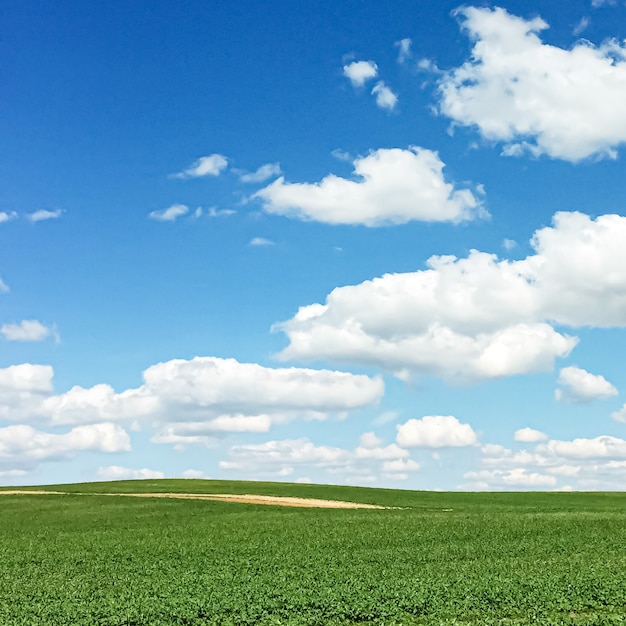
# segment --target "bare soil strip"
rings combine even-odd
[[[252,494],[239,495],[235,494],[207,494],[173,493],[94,493],[81,495],[97,495],[154,498],[189,499],[233,502],[240,503],[310,508],[360,509],[384,509],[385,507],[376,505],[357,503],[352,502],[292,497],[268,496]],[[58,495],[71,494],[66,492],[35,490],[12,490],[10,491],[0,491],[0,495],[26,495],[31,494]]]

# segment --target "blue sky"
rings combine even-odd
[[[616,1],[458,3],[445,1],[271,3],[135,2],[129,5],[63,1],[53,3],[0,0],[0,141],[4,154],[0,169],[0,484],[29,484],[156,476],[280,480],[426,489],[622,489],[626,472],[626,375],[621,366],[626,344],[626,235],[624,157],[626,132],[626,5]]]

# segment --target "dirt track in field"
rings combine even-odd
[[[241,495],[233,494],[203,494],[181,493],[106,493],[74,494],[67,492],[36,490],[13,490],[9,491],[0,491],[0,495],[26,495],[30,494],[49,495],[97,495],[152,498],[188,499],[254,504],[308,508],[360,509],[384,509],[385,507],[374,505],[350,502],[308,498],[269,496],[250,494]]]

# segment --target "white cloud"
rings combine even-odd
[[[345,465],[348,460],[349,454],[345,449],[327,446],[317,446],[304,437],[296,440],[270,441],[260,444],[235,445],[229,449],[229,461],[220,461],[220,469],[235,470],[244,470],[279,471],[286,466],[305,464],[324,467]]]
[[[32,470],[41,463],[69,458],[82,451],[90,451],[108,453],[130,451],[130,439],[127,433],[118,425],[103,423],[76,427],[65,434],[53,434],[40,431],[28,425],[13,425],[0,429],[0,469],[19,470]]]
[[[237,445],[230,448],[227,460],[220,461],[220,468],[224,470],[244,472],[249,475],[263,474],[278,477],[292,474],[296,469],[310,471],[321,471],[332,476],[334,483],[338,480],[350,483],[365,483],[374,482],[381,476],[394,479],[401,479],[397,474],[418,471],[419,464],[408,458],[409,453],[395,444],[382,447],[380,440],[371,437],[372,433],[366,433],[361,439],[361,444],[366,443],[371,447],[359,446],[353,450],[329,446],[318,446],[305,438],[277,441],[270,441],[260,444]]]
[[[558,384],[562,387],[555,391],[555,398],[560,401],[576,403],[587,403],[597,399],[606,399],[618,395],[618,390],[601,375],[594,375],[581,368],[571,366],[561,369],[558,380]]]
[[[282,173],[279,163],[268,163],[260,166],[255,172],[249,173],[240,174],[240,180],[245,183],[260,183],[279,175]]]
[[[626,48],[615,40],[608,40],[596,48],[586,41],[580,41],[569,50],[543,43],[537,34],[549,27],[539,16],[528,20],[509,14],[504,9],[465,7],[456,11],[462,20],[462,27],[475,43],[469,61],[446,73],[440,82],[440,111],[460,125],[477,127],[482,136],[489,140],[505,142],[505,154],[518,155],[527,151],[535,155],[542,154],[574,162],[593,155],[615,157],[617,147],[626,140],[626,119],[622,113],[626,104]]]
[[[165,478],[165,474],[160,471],[151,470],[146,468],[140,469],[132,469],[114,465],[112,466],[104,467],[100,467],[97,472],[97,476],[99,480],[104,481],[129,480],[152,479],[160,479]]]
[[[5,211],[0,211],[0,224],[5,223],[14,219],[17,218],[17,213],[14,211],[7,212]]]
[[[544,441],[548,439],[547,435],[541,431],[526,427],[527,428],[518,429],[514,434],[514,441],[521,442],[532,443]]]
[[[150,367],[143,373],[144,385],[117,393],[110,385],[100,384],[86,389],[77,385],[64,393],[54,395],[52,385],[53,369],[48,366],[26,364],[0,369],[0,418],[15,422],[35,419],[56,425],[139,420],[149,421],[157,430],[152,442],[173,444],[179,448],[189,444],[212,445],[226,433],[267,432],[272,424],[283,423],[296,419],[323,420],[332,416],[343,417],[349,412],[377,403],[384,393],[383,380],[336,371],[295,368],[268,368],[257,364],[210,357],[197,357],[191,360],[173,360]]]
[[[13,341],[41,341],[47,338],[51,333],[51,329],[42,324],[36,320],[24,320],[17,324],[3,324],[0,328],[0,333],[4,336],[6,340]]]
[[[556,477],[550,475],[534,472],[530,473],[524,468],[514,468],[506,470],[483,470],[476,472],[468,472],[464,474],[464,478],[471,481],[482,485],[486,485],[490,488],[497,487],[501,488],[520,487],[549,487],[554,486],[558,483]]]
[[[500,260],[494,255],[472,250],[467,258],[435,256],[428,260],[427,269],[408,273],[388,274],[356,285],[336,288],[327,297],[325,303],[301,307],[293,319],[274,325],[288,336],[289,344],[278,356],[285,359],[322,359],[380,366],[405,378],[413,374],[437,375],[453,381],[476,381],[504,376],[551,370],[555,358],[568,356],[578,340],[554,329],[554,323],[572,327],[626,327],[626,218],[618,215],[603,215],[594,220],[585,214],[560,212],[554,216],[553,225],[536,231],[531,241],[536,253],[520,260]]]
[[[569,441],[551,440],[537,447],[537,452],[547,457],[552,456],[567,459],[583,459],[622,458],[626,459],[626,441],[622,439],[607,435],[603,435],[592,439],[583,438],[579,438]]]
[[[166,209],[153,211],[148,214],[149,218],[157,221],[166,222],[172,222],[189,212],[189,208],[185,205],[181,204],[174,204]]]
[[[397,426],[397,442],[400,446],[408,448],[418,447],[433,448],[456,447],[463,447],[476,445],[477,437],[470,424],[462,423],[454,416],[426,416],[420,419],[411,419],[404,423]]]
[[[385,461],[383,464],[383,470],[386,472],[394,472],[403,473],[409,471],[417,471],[420,469],[420,465],[416,462],[410,459],[396,459],[398,460]]]
[[[36,222],[59,218],[62,215],[63,211],[59,209],[54,211],[42,210],[38,210],[32,213],[26,215],[28,220],[34,223]]]
[[[275,245],[275,242],[269,239],[261,237],[254,237],[249,243],[250,246],[257,247],[264,247],[271,246]]]
[[[361,435],[360,440],[360,447],[368,449],[378,448],[382,443],[382,440],[376,436],[374,432],[366,432]]]
[[[516,241],[511,239],[505,238],[503,241],[503,246],[505,250],[510,251],[516,248],[518,244],[517,243]]]
[[[176,174],[172,175],[173,178],[185,179],[209,176],[217,176],[228,166],[228,159],[224,156],[220,154],[212,154],[212,155],[201,157],[197,160],[188,168]]]
[[[354,87],[359,87],[364,86],[365,82],[376,77],[378,72],[377,65],[372,61],[356,61],[342,67],[344,76],[348,78]]]
[[[574,28],[572,32],[576,36],[580,35],[584,30],[586,30],[590,23],[590,21],[589,17],[583,16],[578,23]]]
[[[231,209],[223,209],[219,210],[214,207],[210,207],[207,211],[207,215],[212,218],[223,217],[228,217],[232,215],[236,214],[236,211]]]
[[[487,215],[479,199],[468,189],[456,189],[454,184],[446,182],[443,175],[444,164],[436,153],[418,146],[408,149],[379,149],[354,160],[354,174],[359,180],[346,179],[330,174],[317,183],[288,183],[281,177],[251,197],[262,199],[265,212],[333,224],[363,224],[369,226],[406,223],[413,220],[439,222],[444,221],[459,222]]]
[[[379,81],[373,88],[371,93],[375,96],[377,107],[390,111],[394,110],[398,101],[398,96],[386,85],[384,81]]]
[[[205,479],[207,478],[203,471],[199,470],[191,469],[187,469],[189,470],[186,470],[182,473],[182,477],[188,479]]]
[[[4,294],[9,292],[10,290],[9,286],[0,278],[0,293]]]
[[[396,44],[393,45],[399,49],[398,56],[398,63],[402,64],[406,62],[412,55],[411,49],[412,41],[410,38],[404,38],[394,43]]]
[[[611,418],[618,422],[625,423],[626,423],[626,402],[619,410],[611,413]]]
[[[617,0],[591,0],[591,3],[592,7],[597,8],[605,6],[614,6],[617,4]]]

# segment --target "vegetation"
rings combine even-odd
[[[348,625],[353,624],[626,624],[626,494],[483,494],[435,493],[307,485],[214,481],[151,480],[47,487],[68,493],[64,495],[0,495],[0,625],[81,625],[132,626],[230,624]],[[294,508],[194,500],[111,497],[105,493],[154,492],[250,493],[337,499],[401,507],[382,510],[338,510]]]

